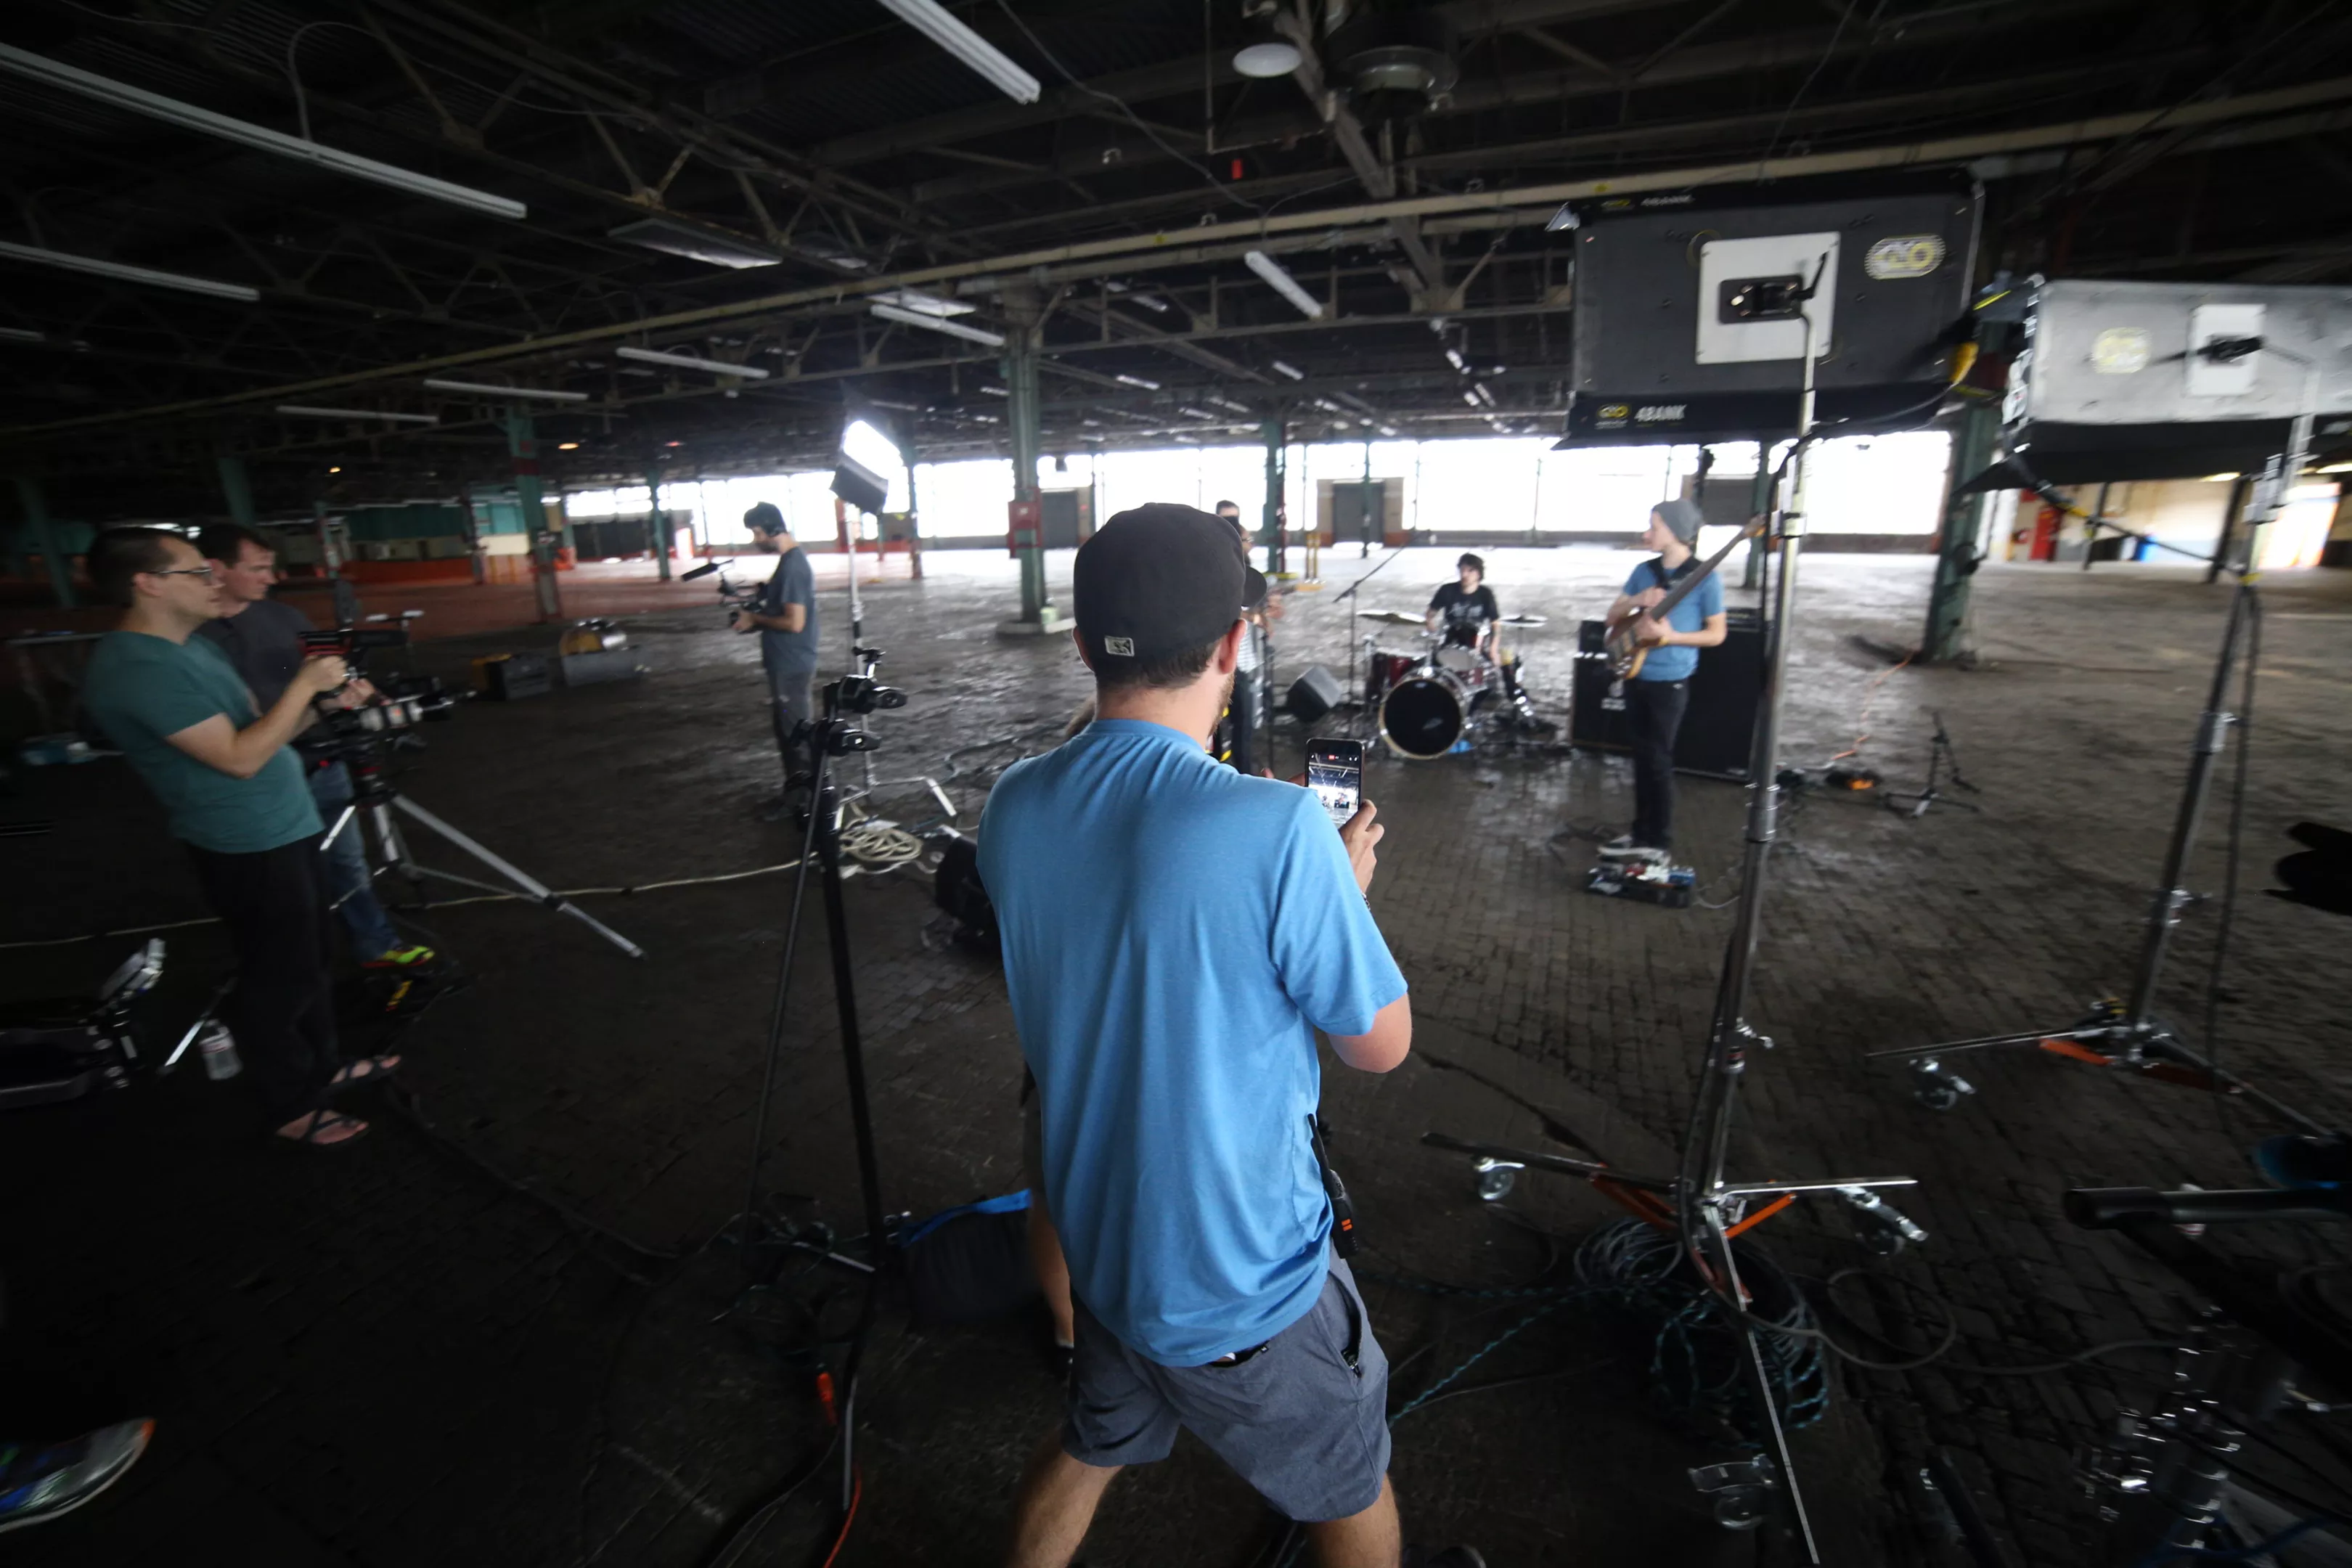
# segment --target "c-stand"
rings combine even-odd
[[[843,1509],[849,1507],[855,1466],[855,1405],[860,1361],[876,1307],[876,1287],[892,1261],[883,1210],[855,984],[855,970],[843,892],[842,810],[846,801],[831,773],[834,759],[875,750],[875,739],[851,718],[906,705],[903,692],[878,685],[867,673],[845,676],[824,689],[824,715],[804,729],[813,757],[805,845],[795,878],[766,1042],[741,1237],[750,1291],[765,1288],[789,1252],[810,1252],[866,1276],[866,1288],[840,1386],[839,1423]],[[811,865],[820,869],[834,987],[866,1226],[863,1259],[849,1257],[769,1214],[761,1190],[761,1174],[768,1151],[768,1120],[775,1082]]]
[[[1801,386],[1789,490],[1766,532],[1779,552],[1758,719],[1753,740],[1745,853],[1736,920],[1718,987],[1701,1077],[1675,1174],[1669,1176],[1635,1175],[1599,1163],[1545,1157],[1429,1134],[1423,1142],[1479,1155],[1482,1173],[1514,1163],[1580,1176],[1646,1223],[1676,1235],[1683,1258],[1738,1342],[1765,1452],[1753,1460],[1694,1472],[1694,1482],[1712,1489],[1753,1489],[1783,1492],[1805,1563],[1822,1563],[1793,1467],[1780,1413],[1779,1387],[1759,1338],[1779,1330],[1752,1315],[1732,1240],[1806,1194],[1837,1195],[1909,1241],[1923,1236],[1871,1190],[1916,1184],[1914,1177],[1899,1176],[1734,1183],[1726,1174],[1732,1119],[1750,1046],[1771,1048],[1745,1018],[1778,814],[1778,734],[1785,694],[1799,555],[1807,503],[1810,448],[1815,440],[1815,322],[1801,302],[1811,300],[1829,261],[1825,255],[1811,284],[1789,292],[1803,322]]]
[[[2307,376],[2305,411],[2293,423],[2287,450],[2273,457],[2252,502],[2242,558],[2226,565],[2237,581],[2156,894],[2146,925],[2137,972],[2127,999],[2104,1001],[2069,1027],[2021,1031],[1864,1053],[1866,1059],[1892,1058],[1909,1062],[1915,1098],[1932,1110],[1949,1110],[1973,1088],[1944,1069],[1943,1058],[1964,1052],[2001,1048],[2032,1048],[2089,1066],[2122,1068],[2144,1077],[2214,1093],[2246,1095],[2294,1124],[2317,1133],[2329,1131],[2297,1108],[2255,1088],[2191,1047],[2153,1011],[2172,931],[2193,896],[2182,884],[2227,731],[2243,721],[2228,708],[2242,647],[2260,615],[2253,563],[2260,529],[2277,516],[2307,455],[2313,426],[2313,395]],[[2184,554],[2192,554],[2105,518],[2091,518],[2091,524]]]

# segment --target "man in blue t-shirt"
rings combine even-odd
[[[1635,677],[1624,683],[1634,765],[1635,814],[1630,831],[1602,847],[1601,855],[1620,858],[1663,859],[1671,855],[1675,801],[1674,747],[1688,703],[1688,680],[1697,667],[1699,649],[1717,646],[1726,638],[1727,620],[1721,579],[1711,573],[1660,620],[1645,614],[1636,629],[1637,638],[1648,650]],[[1658,556],[1636,567],[1608,613],[1611,622],[1634,609],[1653,609],[1685,576],[1700,569],[1693,550],[1703,518],[1694,502],[1678,499],[1663,501],[1652,511],[1643,543]]]
[[[819,637],[813,572],[807,557],[788,531],[778,507],[762,501],[747,510],[743,518],[758,551],[781,554],[778,566],[750,607],[735,611],[734,623],[739,633],[760,632],[761,660],[770,689],[772,719],[789,788],[793,776],[807,766],[793,735],[802,723],[814,718],[812,688],[818,659]],[[781,795],[767,813],[772,819],[782,817],[788,806]]]
[[[161,529],[126,528],[101,532],[89,554],[89,572],[100,591],[129,607],[117,630],[100,640],[85,677],[84,700],[92,718],[167,808],[170,833],[186,845],[207,901],[227,929],[239,967],[225,1016],[275,1134],[307,1148],[341,1147],[365,1132],[367,1123],[325,1108],[330,1089],[378,1078],[399,1065],[397,1058],[379,1056],[338,1068],[328,969],[326,873],[319,846],[323,826],[289,742],[310,716],[312,698],[340,689],[349,674],[339,658],[309,658],[290,672],[283,691],[265,712],[218,647],[194,634],[216,614],[212,567],[186,538]]]
[[[1058,749],[1009,769],[990,797],[981,826],[980,870],[995,909],[1016,1029],[1039,1091],[1043,1190],[1068,1260],[1077,1329],[1064,1424],[1039,1449],[1023,1483],[1011,1561],[1022,1568],[1059,1568],[1070,1561],[1116,1468],[1165,1458],[1180,1426],[1190,1429],[1288,1517],[1305,1521],[1324,1562],[1396,1563],[1400,1549],[1384,1415],[1387,1366],[1349,1272],[1330,1252],[1331,1214],[1311,1132],[1319,1094],[1317,1028],[1348,1066],[1385,1073],[1411,1049],[1411,1002],[1364,899],[1382,831],[1370,803],[1337,832],[1309,791],[1219,766],[1205,748],[1235,676],[1245,613],[1265,591],[1231,523],[1184,506],[1154,504],[1116,516],[1079,550],[1072,573],[1077,647],[1097,679],[1097,719]]]

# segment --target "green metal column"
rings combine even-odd
[[[1922,659],[1931,663],[1950,661],[1963,653],[1961,636],[1987,499],[1983,492],[1962,495],[1959,489],[1990,465],[2000,424],[1998,405],[1972,401],[1963,405],[1959,426],[1955,433],[1937,561],[1921,649]]]
[[[908,488],[908,543],[911,578],[920,580],[923,575],[919,503],[918,494],[917,453],[911,433],[901,437],[897,443],[900,459],[906,469]]]
[[[507,424],[514,482],[533,562],[534,583],[540,622],[551,623],[562,617],[555,557],[556,535],[549,527],[541,497],[533,422],[529,413],[518,408],[509,410]]]
[[[649,464],[646,475],[648,490],[648,525],[649,540],[657,565],[658,580],[666,584],[673,579],[672,551],[675,546],[661,507],[659,475],[655,466]]]
[[[257,520],[248,472],[241,458],[220,454],[215,459],[216,469],[231,521],[247,528],[256,528]]]
[[[1265,448],[1265,487],[1260,538],[1266,542],[1267,553],[1267,571],[1274,574],[1286,571],[1286,533],[1282,514],[1285,491],[1286,440],[1286,423],[1280,412],[1261,424],[1261,434]]]
[[[1010,392],[1008,417],[1013,468],[1013,500],[1034,507],[1042,503],[1036,471],[1040,452],[1040,419],[1037,359],[1040,335],[1039,310],[1034,289],[1010,287],[1001,296],[1013,326],[1002,368]],[[1059,616],[1047,598],[1041,520],[1019,552],[1021,609],[1018,620],[1001,628],[1013,632],[1050,630]]]
[[[77,608],[79,603],[70,570],[61,548],[59,537],[38,481],[31,477],[16,476],[16,487],[26,526],[44,560],[59,606],[66,608]]]

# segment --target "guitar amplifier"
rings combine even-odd
[[[1701,651],[1675,752],[1677,772],[1746,783],[1763,677],[1763,635],[1759,612],[1747,608],[1727,609],[1726,642]],[[1619,752],[1631,750],[1630,721],[1621,683],[1611,673],[1604,651],[1606,623],[1591,619],[1580,625],[1579,651],[1572,681],[1570,740],[1573,745]]]

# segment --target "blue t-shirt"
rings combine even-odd
[[[761,633],[762,661],[767,668],[783,670],[814,669],[819,660],[819,636],[813,569],[804,550],[797,547],[784,552],[776,569],[757,597],[754,607],[762,616],[781,616],[788,605],[798,604],[806,609],[802,631],[790,632],[763,628]]]
[[[1307,1126],[1320,1097],[1314,1030],[1360,1036],[1407,987],[1355,883],[1340,838],[1311,791],[1223,768],[1191,737],[1144,721],[1099,720],[1057,750],[1009,769],[990,796],[981,827],[979,867],[996,913],[1015,1024],[1041,1096],[1044,1185],[1078,1298],[1123,1342],[1161,1365],[1196,1365],[1266,1342],[1313,1307],[1328,1269],[1328,1206]]]
[[[1675,631],[1696,632],[1702,630],[1708,616],[1726,613],[1720,574],[1711,574],[1667,614],[1665,621]],[[1697,667],[1700,649],[1685,646],[1664,646],[1650,648],[1636,679],[1669,682],[1689,678]],[[1653,588],[1672,588],[1680,573],[1668,573],[1656,558],[1639,564],[1627,580],[1622,593],[1630,596]],[[1686,560],[1685,570],[1696,571],[1699,563]]]
[[[251,778],[240,779],[209,766],[172,745],[166,738],[221,714],[240,730],[257,718],[252,696],[226,655],[211,639],[192,636],[184,643],[121,629],[101,638],[89,661],[83,689],[86,707],[109,742],[121,752],[166,807],[172,836],[200,848],[222,854],[261,853],[323,831],[301,764],[290,749],[280,748]]]

